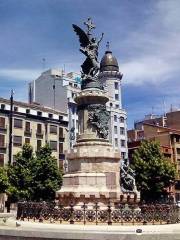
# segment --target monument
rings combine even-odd
[[[132,172],[127,163],[121,163],[121,172],[120,169],[120,151],[114,150],[108,139],[108,123],[110,115],[106,108],[106,104],[109,99],[107,93],[103,90],[103,86],[98,79],[99,70],[98,53],[99,45],[103,37],[103,32],[99,40],[92,36],[92,31],[95,27],[90,17],[87,22],[84,22],[87,28],[86,32],[76,25],[73,24],[73,28],[79,38],[80,46],[80,51],[87,57],[81,66],[82,70],[81,74],[82,80],[82,91],[74,97],[78,107],[79,127],[79,133],[76,144],[74,146],[67,155],[68,163],[68,172],[63,177],[63,185],[61,189],[56,192],[57,197],[63,205],[69,205],[71,201],[76,205],[84,203],[92,203],[107,204],[109,201],[114,203],[119,202],[123,203],[128,202],[135,202],[139,201],[140,196],[138,191],[136,190],[133,172]]]

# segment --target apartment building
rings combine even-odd
[[[140,146],[141,142],[143,139],[150,140],[154,140],[159,142],[160,144],[161,150],[164,156],[171,162],[175,164],[177,171],[177,177],[175,186],[171,186],[173,187],[168,191],[172,191],[172,196],[173,194],[175,198],[178,202],[180,199],[180,130],[165,127],[151,124],[144,122],[146,123],[141,123],[141,129],[137,129],[129,130],[128,133],[128,143],[129,157],[131,162],[132,160],[132,155],[135,150]]]
[[[24,102],[13,101],[13,106],[9,99],[0,98],[0,166],[6,165],[9,161],[14,162],[14,157],[18,152],[22,150],[22,146],[24,143],[28,143],[32,145],[34,151],[37,151],[39,148],[47,143],[49,144],[53,152],[53,156],[56,156],[58,166],[63,166],[63,160],[65,160],[65,155],[68,147],[67,140],[67,136],[68,118],[67,114],[50,108],[46,108],[41,106],[42,105],[24,103]],[[10,138],[10,134],[11,118],[12,120],[12,154],[9,154]],[[11,112],[11,105],[13,110]]]

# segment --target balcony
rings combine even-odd
[[[41,138],[43,138],[44,132],[42,131],[36,131],[36,137]]]
[[[25,129],[24,131],[24,135],[29,137],[32,136],[32,129]]]

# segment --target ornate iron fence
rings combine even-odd
[[[86,204],[80,205],[76,205],[70,204],[69,206],[57,205],[54,203],[40,202],[19,202],[17,212],[17,219],[25,221],[26,220],[30,220],[42,222],[61,223],[68,223],[72,224],[76,223],[89,224],[106,224],[110,225],[115,224],[119,224],[123,225],[130,224],[160,224],[179,223],[179,210],[177,206],[173,205],[166,204],[142,205],[114,204],[110,204],[110,203],[106,206],[101,206],[96,203],[93,205]]]

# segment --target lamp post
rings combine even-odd
[[[13,112],[13,102],[14,104],[13,99],[14,92],[15,91],[11,90],[10,104],[10,108],[9,121],[9,159],[8,164],[11,165],[12,163],[12,128]]]

